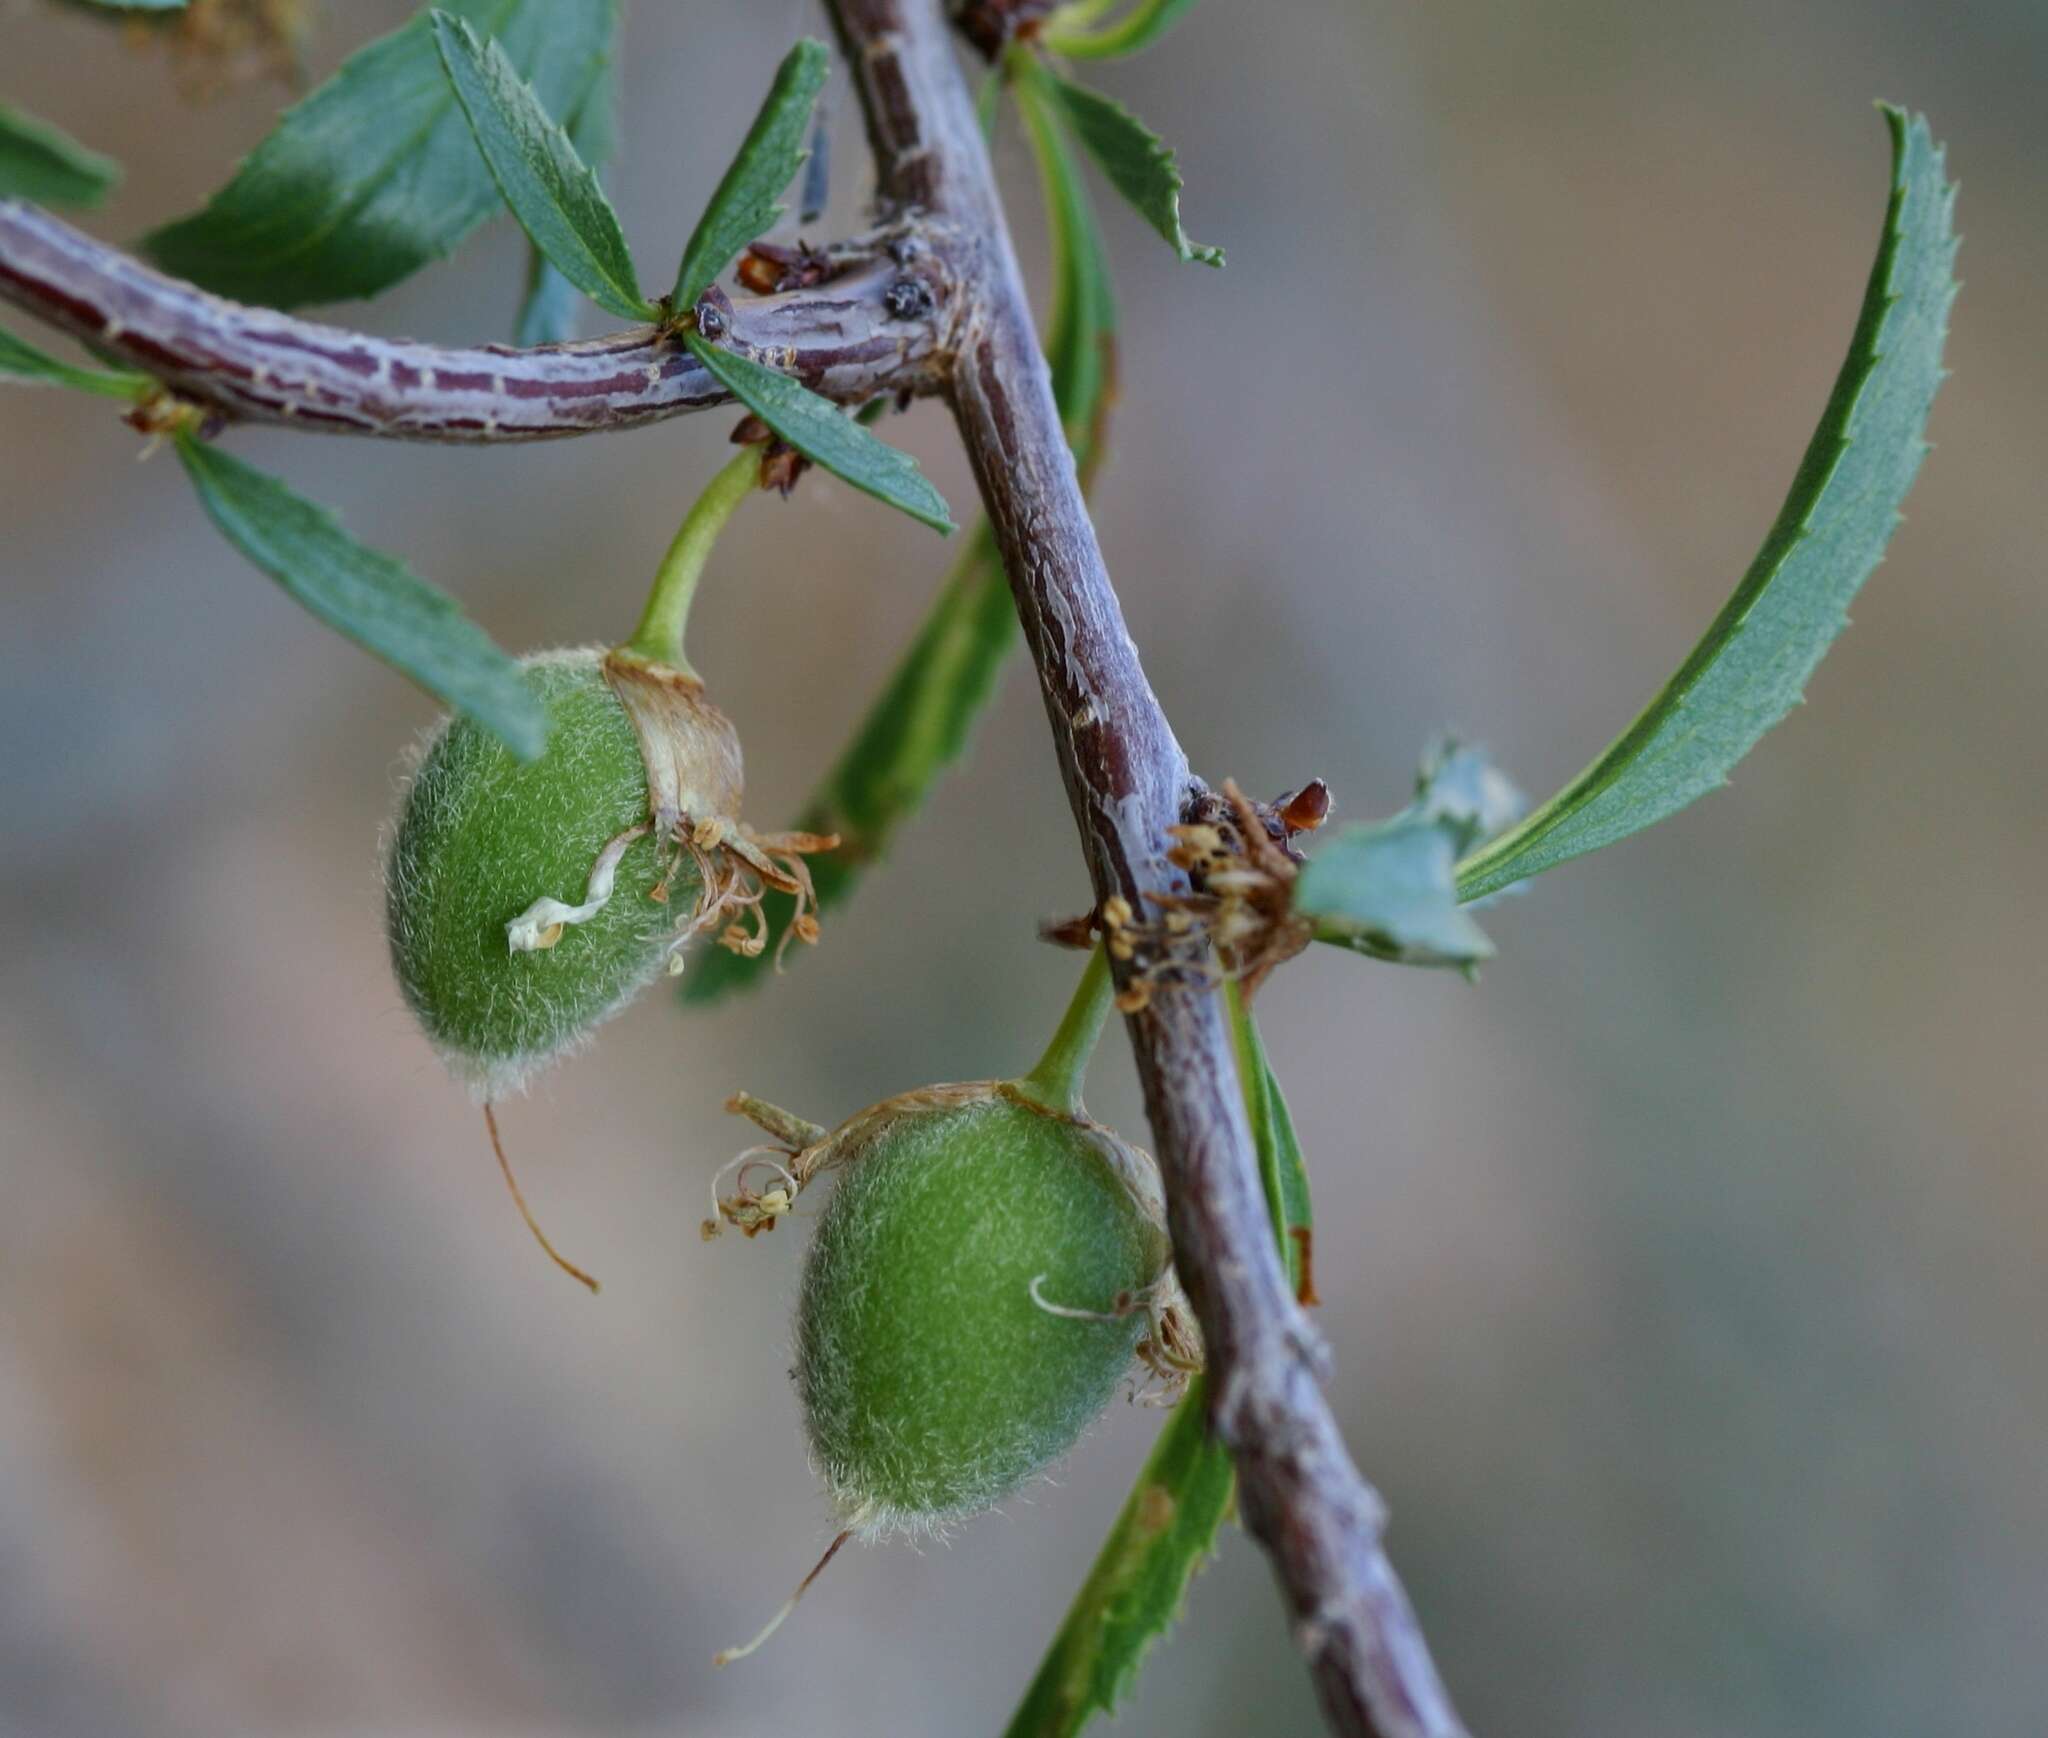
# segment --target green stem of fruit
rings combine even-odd
[[[639,624],[624,649],[693,677],[695,673],[684,654],[684,633],[693,596],[712,547],[735,509],[759,487],[761,450],[751,444],[716,474],[687,514],[659,568]]]
[[[1040,1060],[1029,1073],[1014,1083],[1016,1091],[1051,1110],[1071,1116],[1081,1110],[1081,1090],[1088,1064],[1100,1037],[1112,1002],[1113,986],[1105,950],[1097,944],[1061,1022]]]

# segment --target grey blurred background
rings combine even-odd
[[[1426,737],[1459,726],[1541,795],[1621,726],[1717,608],[1774,514],[1845,346],[1884,206],[1883,95],[1929,111],[1961,180],[1962,295],[1930,459],[1904,527],[1802,710],[1720,794],[1652,835],[1550,876],[1491,919],[1502,955],[1479,986],[1317,953],[1271,986],[1262,1011],[1313,1162],[1334,1394],[1455,1693],[1477,1733],[1670,1738],[2048,1733],[2048,1067],[2042,1066],[2043,599],[2048,17],[2033,0],[1778,0],[1211,4],[1152,57],[1100,75],[1181,149],[1191,231],[1230,250],[1226,273],[1190,270],[1105,200],[1126,315],[1125,383],[1099,521],[1135,636],[1199,767],[1267,792],[1321,773],[1352,817],[1396,807]],[[407,1022],[384,961],[376,848],[399,753],[432,704],[306,619],[213,536],[167,455],[148,463],[100,402],[22,392],[0,401],[0,1187],[0,1729],[46,1736],[973,1734],[998,1729],[1118,1504],[1158,1415],[1118,1405],[1051,1484],[939,1546],[842,1557],[771,1651],[723,1674],[708,1659],[766,1617],[827,1537],[783,1367],[798,1241],[699,1244],[707,1176],[747,1138],[719,1105],[742,1085],[829,1121],[901,1087],[1022,1067],[1063,1003],[1075,966],[1033,940],[1036,918],[1082,907],[1086,888],[1029,673],[1014,665],[973,758],[786,979],[707,1018],[652,998],[502,1119],[531,1196],[558,1241],[608,1282],[594,1302],[544,1264],[505,1201],[474,1113]],[[250,433],[231,438],[446,586],[513,647],[616,636],[731,420],[716,416],[627,437],[474,453]],[[825,483],[742,517],[716,559],[691,644],[746,734],[753,818],[789,815],[890,667],[948,559],[931,535]],[[195,204],[267,127],[275,85],[186,105],[160,62],[51,7],[0,5],[0,88],[128,162],[129,182],[91,227],[118,239]],[[673,257],[807,6],[640,3],[629,16],[619,201],[648,275]],[[1122,1720],[1130,1734],[1311,1733],[1317,1724],[1261,1559],[1233,1533]],[[522,254],[502,222],[450,264],[341,319],[455,341],[508,332]],[[309,50],[318,74],[405,7],[327,6]],[[963,507],[972,493],[940,411],[892,424]],[[1025,161],[1011,126],[999,145],[1036,283],[1044,257]],[[1089,1095],[1099,1115],[1141,1124],[1127,1058],[1109,1045]],[[842,88],[837,209],[851,221],[863,165]]]

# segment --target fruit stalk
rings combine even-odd
[[[1077,989],[1042,1057],[1030,1072],[1015,1082],[1016,1090],[1048,1108],[1071,1115],[1081,1112],[1081,1088],[1115,993],[1105,949],[1099,944],[1091,955]]]
[[[644,661],[664,665],[690,678],[698,675],[685,656],[684,641],[687,619],[697,584],[715,542],[733,513],[760,485],[760,449],[749,444],[715,475],[686,515],[658,569],[641,620],[623,648]]]

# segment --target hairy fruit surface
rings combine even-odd
[[[678,866],[650,833],[648,778],[636,729],[602,670],[602,651],[587,648],[533,655],[524,661],[525,677],[547,710],[550,730],[543,756],[526,764],[466,717],[448,718],[428,741],[403,798],[387,860],[387,924],[394,968],[406,1000],[448,1065],[482,1097],[499,1096],[578,1043],[658,974],[697,884],[688,856]],[[609,845],[637,826],[644,830],[616,852],[610,896],[596,910],[522,950],[508,942],[508,928],[543,897],[575,906],[592,886],[593,869]],[[731,725],[706,705],[703,729],[731,736]]]
[[[854,1118],[797,1161],[800,1176],[832,1167],[840,1177],[808,1251],[796,1320],[796,1373],[811,1450],[846,1526],[861,1535],[929,1529],[990,1507],[1069,1450],[1129,1369],[1147,1325],[1146,1302],[1167,1280],[1169,1251],[1153,1161],[1095,1122],[1045,1109],[1003,1084],[934,1087],[888,1101]]]

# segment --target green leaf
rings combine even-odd
[[[1285,1098],[1271,1067],[1252,1013],[1244,1003],[1236,982],[1227,984],[1227,999],[1240,1078],[1264,1188],[1279,1250],[1296,1294],[1302,1293],[1308,1265],[1308,1242],[1313,1223],[1305,1160]]]
[[[1397,963],[1470,967],[1493,954],[1491,941],[1461,906],[1455,865],[1478,841],[1508,824],[1521,809],[1520,793],[1476,750],[1449,742],[1430,752],[1418,777],[1417,795],[1408,808],[1383,821],[1345,826],[1321,842],[1294,887],[1294,911],[1314,922],[1316,938]]]
[[[836,906],[852,891],[867,866],[883,856],[897,827],[916,812],[943,770],[965,751],[973,723],[985,706],[1004,658],[1019,636],[1010,593],[989,527],[979,525],[915,639],[837,763],[794,824],[798,830],[840,835],[840,849],[810,860],[820,910]],[[709,950],[692,960],[682,984],[685,1001],[709,1003],[730,989],[759,982],[771,962],[766,955],[750,959],[725,950]],[[780,934],[792,914],[792,900],[771,892],[766,907],[772,931]]]
[[[529,243],[529,270],[512,341],[522,347],[564,342],[574,338],[585,302],[572,284]],[[584,161],[598,172],[610,160],[616,146],[617,83],[615,66],[609,63],[593,82],[568,124],[569,137]]]
[[[225,537],[305,608],[452,706],[470,714],[524,759],[539,755],[546,735],[545,715],[513,661],[449,597],[420,579],[401,562],[350,538],[332,513],[298,495],[279,480],[189,435],[179,435],[176,448],[206,510]]]
[[[1229,1455],[1207,1430],[1205,1379],[1193,1380],[1165,1427],[1007,1730],[1009,1738],[1065,1738],[1080,1731],[1096,1712],[1111,1713],[1134,1679],[1146,1650],[1177,1618],[1194,1575],[1208,1558],[1234,1492],[1234,1477]]]
[[[87,0],[91,4],[104,10],[156,12],[183,10],[188,5],[188,0]]]
[[[944,533],[955,529],[946,502],[909,456],[884,442],[795,379],[689,332],[684,342],[712,375],[789,445],[842,480]]]
[[[1892,192],[1880,245],[1846,361],[1777,520],[1733,596],[1673,678],[1614,744],[1547,803],[1458,866],[1460,897],[1478,898],[1639,831],[1718,787],[1757,740],[1797,702],[1816,664],[1847,622],[1847,607],[1882,555],[1924,453],[1924,423],[1943,372],[1941,355],[1954,293],[1953,191],[1925,120],[1885,106],[1894,149]]]
[[[225,296],[280,307],[375,294],[450,251],[503,202],[443,70],[430,19],[423,12],[396,31],[357,50],[330,79],[289,110],[203,210],[152,232],[143,243],[159,265]],[[573,114],[608,63],[616,15],[614,0],[448,0],[448,9],[496,40],[549,114]]]
[[[89,149],[53,125],[0,102],[0,197],[22,197],[48,204],[97,205],[119,181],[122,169],[114,160]]]
[[[1128,111],[1110,98],[1047,71],[1044,84],[1059,103],[1077,136],[1114,186],[1158,232],[1182,259],[1220,267],[1224,262],[1223,250],[1190,242],[1179,215],[1179,197],[1184,185],[1173,152]]]
[[[466,21],[437,8],[428,14],[446,72],[493,178],[533,245],[572,283],[607,311],[628,320],[658,317],[658,310],[640,293],[636,272],[617,215],[564,129],[552,119],[494,41],[482,41]]]
[[[807,38],[799,41],[783,60],[753,125],[688,241],[679,264],[672,304],[679,311],[691,309],[732,258],[784,215],[780,197],[805,159],[810,114],[830,69],[830,54],[822,42]]]
[[[142,374],[83,368],[55,359],[0,328],[0,377],[23,383],[59,385],[102,396],[131,399],[150,389],[155,383]]]
[[[1064,24],[1056,11],[1048,20],[1040,39],[1054,54],[1076,59],[1106,59],[1131,55],[1150,47],[1170,30],[1193,5],[1193,0],[1141,0],[1110,25]]]
[[[1097,446],[1114,384],[1117,314],[1106,252],[1084,180],[1052,105],[1050,76],[1029,49],[1013,51],[1008,62],[1019,108],[1035,148],[1053,247],[1053,310],[1045,342],[1056,400],[1078,463],[1086,473]]]

